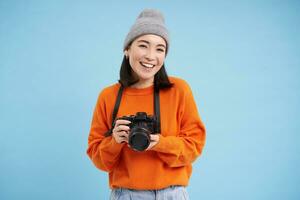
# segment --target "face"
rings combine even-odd
[[[131,66],[132,70],[134,74],[140,81],[133,86],[135,87],[144,87],[151,86],[154,80],[154,76],[161,68],[164,62],[166,53],[166,44],[165,40],[161,37],[156,35],[151,34],[147,34],[139,37],[133,41],[129,48],[125,51],[125,55],[129,56],[129,62]]]

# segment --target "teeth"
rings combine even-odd
[[[155,65],[145,63],[141,63],[144,67],[151,68],[155,67],[153,66]]]

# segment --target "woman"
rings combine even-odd
[[[198,114],[196,105],[190,88],[184,80],[173,77],[168,77],[164,65],[164,61],[169,48],[169,39],[163,16],[158,10],[150,9],[145,9],[138,17],[135,23],[131,28],[124,42],[124,57],[120,72],[120,82],[103,89],[98,98],[93,117],[88,142],[88,148],[87,152],[96,167],[109,173],[109,184],[112,189],[111,199],[189,199],[186,190],[192,170],[191,164],[202,152],[205,141],[205,128]],[[143,117],[137,117],[142,113]],[[146,121],[139,123],[141,119]]]

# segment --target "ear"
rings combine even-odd
[[[125,57],[128,58],[128,50],[125,50],[124,53]]]

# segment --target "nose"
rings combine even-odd
[[[145,57],[147,60],[154,60],[155,58],[155,54],[153,50],[151,49],[149,49],[146,54]]]

